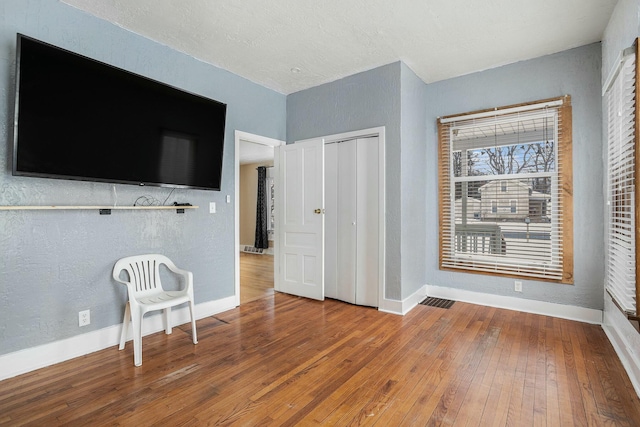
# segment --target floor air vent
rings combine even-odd
[[[243,251],[247,253],[256,253],[261,254],[263,253],[263,249],[262,248],[258,248],[251,246],[244,246],[244,250]]]
[[[444,299],[432,297],[428,297],[419,304],[423,305],[441,308],[448,309],[453,305],[455,301],[451,300]]]

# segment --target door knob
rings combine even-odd
[[[316,214],[320,214],[322,213],[322,209],[315,209],[314,212]]]

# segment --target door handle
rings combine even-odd
[[[324,209],[315,209],[314,212],[316,214],[320,214],[324,213]]]

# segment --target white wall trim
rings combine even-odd
[[[119,345],[121,329],[121,323],[112,326],[50,343],[29,348],[6,354],[0,356],[0,381],[12,377],[110,347]],[[197,319],[205,318],[236,307],[234,295],[218,300],[198,304],[195,308]],[[143,323],[143,336],[155,333],[164,330],[163,318],[162,314],[146,317]],[[172,324],[175,326],[191,322],[187,306],[172,310]],[[117,346],[112,350],[117,352]],[[132,346],[132,342],[126,345]]]
[[[606,334],[628,375],[637,395],[640,397],[640,360],[636,354],[630,350],[630,346],[624,338],[624,335],[620,334],[616,327],[605,322],[602,326]]]
[[[379,311],[393,314],[402,315],[406,314],[420,303],[427,295],[427,286],[425,285],[404,300],[400,301],[401,300],[382,299]]]
[[[426,285],[426,292],[428,296],[447,299],[475,304],[544,315],[595,324],[602,324],[603,315],[603,311],[599,310],[567,305],[499,295],[489,294],[445,287]]]
[[[254,143],[275,147],[285,145],[285,141],[278,140],[237,130],[235,130],[234,138],[235,140],[235,152],[234,165],[235,173],[234,215],[235,237],[235,256],[234,254],[235,272],[234,277],[236,306],[240,306],[240,234],[239,213],[240,173],[240,141],[242,140]]]
[[[605,307],[603,323],[603,328],[606,334],[628,375],[637,395],[640,397],[640,349],[638,333],[626,317],[615,305],[608,293],[604,292],[605,303]]]

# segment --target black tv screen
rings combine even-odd
[[[53,46],[18,33],[17,48],[16,97],[13,160],[13,175],[84,180],[106,182],[220,190],[225,127],[226,104],[207,99]]]

